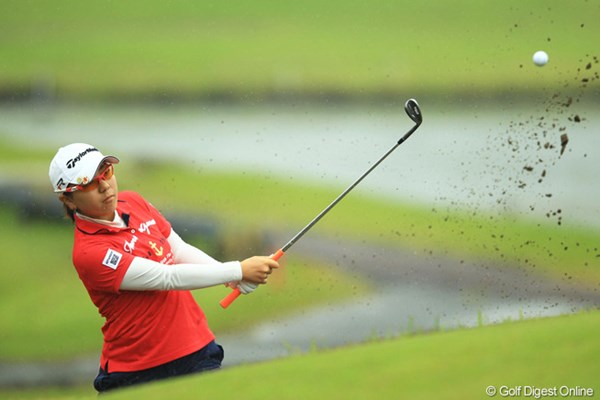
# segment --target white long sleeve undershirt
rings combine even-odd
[[[120,286],[120,290],[135,290],[139,291],[150,290],[188,290],[199,289],[241,280],[242,276],[240,263],[236,261],[232,262],[207,264],[184,264],[166,265],[153,261],[139,257],[135,257],[126,273]]]
[[[124,276],[120,286],[121,290],[145,291],[154,290],[188,290],[199,289],[227,283],[240,281],[242,277],[242,271],[240,262],[236,261],[222,263],[214,259],[199,249],[183,241],[173,229],[167,239],[170,245],[175,265],[166,265],[140,257],[135,257]],[[125,223],[115,211],[115,218],[112,222],[94,219],[78,214],[79,217],[102,224],[113,226],[124,227]]]
[[[241,263],[236,261],[221,263],[195,247],[183,241],[175,231],[171,230],[168,240],[174,257],[175,265],[164,265],[154,261],[139,257],[135,257],[124,277],[120,286],[120,290],[188,290],[199,289],[242,280]]]

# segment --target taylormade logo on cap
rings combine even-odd
[[[105,156],[95,147],[91,145],[83,143],[73,143],[59,149],[50,164],[49,175],[51,183],[55,192],[64,192],[69,185],[87,184],[93,179],[101,164],[105,161],[114,164],[119,162],[118,158],[111,156]]]
[[[99,152],[98,148],[91,147],[80,153],[74,158],[67,161],[66,166],[69,169],[73,168],[76,164],[82,157],[91,152],[97,151]]]

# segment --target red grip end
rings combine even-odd
[[[273,254],[269,257],[276,261],[278,261],[284,254],[284,252],[280,249]]]
[[[236,288],[220,302],[221,307],[225,309],[229,307],[230,304],[234,301],[240,296],[241,292],[239,288]]]
[[[225,309],[227,308],[240,296],[241,292],[239,288],[236,288],[220,302],[221,307]],[[280,259],[284,254],[284,252],[280,249],[273,254],[269,257],[276,261]]]

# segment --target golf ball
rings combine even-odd
[[[547,53],[543,51],[539,51],[535,52],[533,56],[533,62],[538,66],[543,66],[548,62],[549,58]]]

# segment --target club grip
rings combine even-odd
[[[239,288],[234,288],[231,293],[221,300],[220,304],[222,308],[226,309],[234,301],[240,296],[241,292]]]
[[[219,304],[220,304],[222,308],[226,309],[227,308],[240,296],[241,292],[239,288],[234,288],[231,293],[221,300]],[[270,256],[273,260],[278,261],[284,254],[283,250],[280,249]]]
[[[277,261],[284,255],[284,251],[281,249],[280,249],[275,252],[275,253],[270,256],[270,258],[276,261]]]

